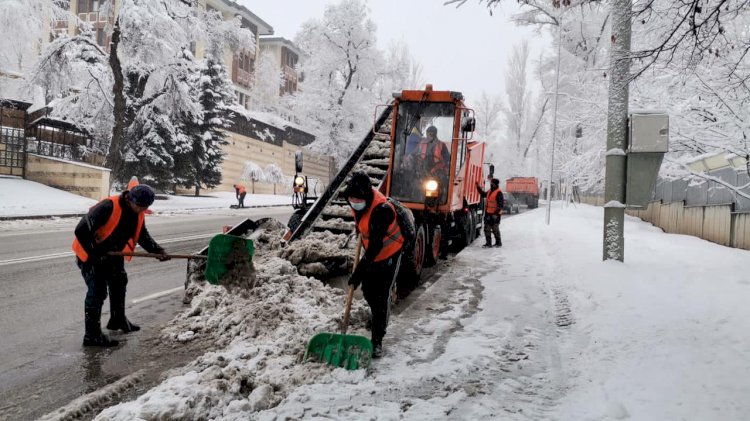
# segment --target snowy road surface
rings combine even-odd
[[[427,286],[394,317],[385,340],[386,357],[373,362],[371,369],[351,372],[301,361],[306,342],[315,332],[336,331],[343,303],[343,292],[298,275],[294,267],[272,254],[258,257],[258,282],[250,294],[232,297],[219,287],[204,286],[188,308],[167,324],[161,335],[165,342],[207,341],[217,346],[138,398],[106,409],[96,417],[102,420],[165,419],[280,420],[285,419],[550,420],[730,420],[750,419],[750,358],[750,308],[747,304],[750,276],[745,270],[750,252],[723,247],[691,237],[667,234],[634,218],[626,218],[626,262],[601,262],[602,209],[582,205],[554,211],[551,226],[544,225],[544,208],[502,222],[504,248],[480,249],[480,241],[453,259],[437,281]],[[367,307],[359,299],[353,304],[350,333],[366,335]],[[86,399],[72,403],[66,410],[73,411],[85,404]]]
[[[158,324],[168,321],[181,309],[181,297],[185,276],[185,260],[177,260],[161,263],[151,259],[134,259],[127,267],[129,277],[127,309],[131,318],[142,325],[145,330],[127,338],[127,344],[113,352],[97,353],[83,350],[80,344],[82,335],[83,301],[86,289],[70,250],[73,229],[78,219],[64,219],[55,221],[6,222],[0,235],[0,338],[0,419],[22,419],[38,416],[68,402],[73,398],[129,373],[138,365],[138,353],[149,344],[148,338],[158,332]],[[222,226],[235,224],[246,218],[274,217],[285,222],[291,213],[291,207],[250,209],[239,211],[223,211],[219,214],[149,216],[146,224],[153,237],[170,252],[191,253],[204,247],[211,236],[221,231]],[[102,319],[106,325],[109,307],[106,302]]]

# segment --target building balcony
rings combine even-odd
[[[252,85],[253,78],[251,73],[243,69],[239,68],[237,60],[235,60],[233,64],[232,73],[232,82],[239,85],[250,88]]]

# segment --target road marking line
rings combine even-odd
[[[177,287],[175,288],[159,292],[142,297],[131,301],[132,304],[138,304],[138,303],[152,299],[158,298],[169,295],[173,293],[184,289],[184,287]]]
[[[74,256],[74,252],[62,252],[60,253],[56,253],[38,256],[31,256],[0,261],[0,266],[13,265],[11,264],[28,263]],[[159,244],[167,244],[212,237],[216,235],[216,233],[212,233],[210,234],[201,234],[164,240],[159,242]]]
[[[24,263],[54,259],[65,257],[74,256],[73,252],[64,252],[62,253],[56,253],[47,255],[39,256],[32,256],[21,258],[11,259],[3,261],[0,261],[0,266],[2,266],[20,263]]]

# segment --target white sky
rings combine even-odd
[[[384,50],[392,40],[403,39],[423,66],[423,78],[428,83],[432,83],[435,89],[461,91],[469,103],[479,98],[483,90],[491,94],[503,94],[506,63],[514,45],[525,39],[529,39],[531,50],[530,60],[536,61],[547,38],[536,34],[531,28],[519,27],[508,20],[517,9],[516,1],[508,0],[502,8],[494,11],[494,16],[490,16],[485,5],[480,5],[478,0],[471,0],[457,10],[454,6],[443,6],[444,0],[367,0],[371,13],[371,17],[377,26],[378,45]],[[238,0],[274,28],[275,35],[293,40],[302,23],[311,18],[322,18],[325,6],[335,0]],[[532,64],[530,72],[536,67]]]

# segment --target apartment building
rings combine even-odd
[[[299,64],[300,58],[304,58],[304,53],[292,42],[282,37],[260,37],[260,46],[261,54],[267,51],[270,51],[283,75],[283,83],[280,87],[280,96],[298,91],[298,84],[301,80],[301,75],[298,75],[297,66]]]

